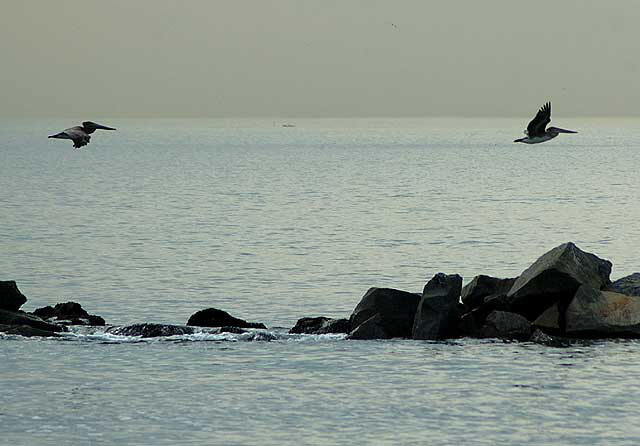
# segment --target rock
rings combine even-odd
[[[554,305],[537,318],[533,325],[551,334],[558,334],[572,338],[640,338],[640,298],[609,291],[603,291],[587,286],[581,286],[565,310],[558,304]]]
[[[601,259],[593,254],[584,252],[570,242],[561,245],[544,254],[518,277],[507,295],[508,304],[511,311],[522,315],[531,321],[536,319],[540,314],[556,302],[561,302],[565,306],[581,285],[587,285],[599,289],[609,284],[609,277],[612,265],[608,260]]]
[[[545,333],[539,329],[536,329],[531,336],[530,341],[535,343],[552,347],[570,347],[571,343],[564,339],[549,335]]]
[[[89,314],[83,309],[79,303],[73,302],[69,302],[56,304],[55,307],[48,306],[36,309],[32,314],[48,320],[52,322],[64,325],[81,325],[104,326],[105,322],[103,318],[99,316]]]
[[[192,315],[187,322],[187,326],[215,327],[230,326],[242,328],[251,328],[266,329],[266,327],[263,323],[248,322],[234,317],[225,311],[214,308],[208,308],[197,312]]]
[[[606,291],[610,291],[631,296],[636,296],[640,297],[640,273],[635,273],[628,276],[626,276],[615,281],[606,287],[605,288]]]
[[[420,295],[390,288],[369,288],[351,315],[349,321],[352,333],[357,330],[359,326],[377,315],[381,316],[374,322],[379,326],[371,332],[371,327],[364,327],[360,332],[366,328],[368,333],[373,334],[378,333],[382,339],[398,337],[410,338],[417,306],[420,299]],[[364,339],[359,337],[353,337],[353,339]]]
[[[12,311],[18,311],[23,304],[28,300],[19,290],[15,281],[0,281],[0,309]]]
[[[239,334],[247,333],[247,330],[242,329],[237,327],[223,326],[225,327],[220,327],[216,330],[218,334],[222,333],[226,333]]]
[[[171,336],[189,334],[193,334],[194,329],[190,327],[184,326],[164,324],[148,323],[142,323],[123,326],[116,326],[107,328],[105,332],[115,335],[124,336],[139,336],[143,338]]]
[[[391,337],[385,328],[385,323],[382,317],[379,313],[377,313],[359,325],[348,335],[347,339],[360,340],[387,339],[391,338]]]
[[[21,311],[9,311],[0,309],[0,325],[28,326],[33,328],[51,332],[57,332],[66,331],[65,328],[57,325],[48,323],[40,318]]]
[[[484,326],[480,330],[481,336],[487,338],[513,339],[521,341],[529,340],[531,336],[531,329],[529,321],[524,317],[515,313],[500,311],[494,311],[487,316]]]
[[[18,335],[26,337],[54,337],[61,336],[57,333],[52,331],[36,328],[26,325],[0,325],[0,333],[12,335]]]
[[[506,295],[516,280],[516,278],[510,278],[504,279],[496,278],[484,275],[478,275],[470,282],[462,288],[461,297],[462,303],[471,310],[476,308],[482,305],[487,297],[499,295]]]
[[[335,319],[324,317],[306,317],[298,320],[295,326],[289,330],[289,333],[294,334],[302,333],[305,334],[317,334],[340,333],[349,333],[350,329],[349,319]]]
[[[494,311],[508,311],[508,306],[506,302],[506,294],[502,294],[500,295],[493,295],[486,297],[483,304],[469,312],[463,314],[460,320],[460,324],[458,324],[460,335],[474,337],[481,337],[480,328],[484,326],[487,316]]]
[[[458,326],[460,318],[459,302],[462,285],[462,277],[456,274],[452,275],[446,275],[442,273],[438,273],[425,285],[422,297],[418,305],[414,321],[412,335],[413,339],[446,339],[458,336]]]

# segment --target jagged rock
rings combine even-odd
[[[80,325],[103,326],[106,324],[102,317],[95,315],[90,315],[83,309],[79,303],[73,302],[57,303],[54,307],[48,306],[36,309],[32,314],[48,320],[48,321],[64,325]]]
[[[385,339],[391,338],[386,329],[384,321],[382,317],[379,313],[377,313],[357,326],[348,336],[347,339],[360,340]]]
[[[28,300],[19,290],[15,281],[0,281],[0,309],[11,311],[18,311],[23,304]]]
[[[511,311],[522,315],[533,321],[544,311],[556,302],[568,303],[581,285],[587,285],[599,289],[609,284],[609,280],[612,264],[608,261],[581,250],[570,242],[561,245],[546,253],[538,259],[518,277],[507,295],[508,304]]]
[[[32,327],[27,325],[6,325],[0,324],[0,333],[12,335],[18,335],[26,337],[54,337],[61,336],[57,333],[52,331]]]
[[[299,319],[294,327],[289,330],[289,333],[296,334],[302,333],[307,334],[317,334],[340,333],[348,333],[350,330],[349,320],[345,319],[335,319],[324,317],[308,317]]]
[[[381,316],[376,320],[377,328],[371,331],[371,327],[363,327],[356,336],[361,336],[365,332],[383,339],[398,337],[410,338],[417,305],[420,299],[420,295],[390,288],[370,288],[365,294],[350,316],[349,322],[353,334],[359,326],[377,315]],[[361,337],[351,337],[355,339],[366,339]]]
[[[462,288],[461,295],[462,303],[471,310],[481,306],[485,301],[486,298],[499,295],[506,295],[513,285],[517,278],[508,278],[504,279],[496,278],[484,275],[477,275],[469,283]]]
[[[217,329],[217,333],[225,333],[240,334],[247,333],[247,330],[242,329],[237,327],[223,326],[225,327],[220,327]]]
[[[118,326],[110,327],[105,330],[108,333],[121,336],[139,336],[143,338],[171,336],[189,334],[193,334],[194,330],[192,327],[165,324],[147,323],[141,323],[124,326]]]
[[[458,327],[461,336],[482,337],[480,329],[485,323],[486,317],[494,311],[507,311],[508,307],[505,294],[493,295],[486,297],[484,303],[478,307],[462,315]]]
[[[529,321],[524,317],[515,313],[500,311],[494,311],[487,316],[484,326],[480,330],[481,337],[490,338],[513,339],[523,341],[529,340],[531,333],[531,329]]]
[[[587,286],[581,286],[565,310],[558,304],[554,305],[548,309],[534,322],[534,326],[539,327],[548,333],[559,334],[573,338],[640,338],[640,298],[609,291],[603,291]]]
[[[545,333],[539,329],[536,329],[531,336],[529,340],[534,343],[540,344],[552,347],[570,347],[571,343],[564,339],[549,335]]]
[[[422,297],[418,305],[414,321],[412,335],[413,339],[446,339],[458,336],[458,326],[461,315],[459,305],[460,294],[462,286],[462,277],[456,274],[452,275],[446,275],[442,273],[438,273],[425,285]]]
[[[248,322],[234,317],[225,311],[214,308],[208,308],[197,312],[192,315],[187,322],[187,326],[215,327],[230,326],[242,328],[251,328],[266,329],[266,327],[263,323]]]
[[[51,332],[56,332],[67,331],[64,327],[49,323],[36,316],[20,311],[9,311],[0,309],[0,325],[4,325],[27,326],[38,329]]]
[[[640,296],[640,273],[636,273],[626,276],[615,281],[606,287],[605,288],[606,291],[610,291],[631,296]]]

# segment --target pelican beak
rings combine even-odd
[[[114,128],[98,124],[95,124],[95,128],[97,129],[110,130],[116,130],[116,128]]]
[[[560,133],[579,133],[576,131],[568,130],[559,128],[556,128],[559,134]]]
[[[521,138],[522,139],[518,139],[514,140],[514,143],[521,142],[522,142],[523,139]]]

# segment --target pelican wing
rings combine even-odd
[[[527,127],[527,132],[526,132],[529,137],[541,136],[545,134],[545,129],[547,125],[551,120],[551,104],[552,103],[548,102],[541,107],[534,118],[530,122]]]
[[[78,148],[82,147],[86,145],[90,142],[90,136],[84,131],[83,127],[79,126],[75,126],[64,131],[74,143],[74,147]]]

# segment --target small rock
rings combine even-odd
[[[324,317],[308,317],[299,319],[294,327],[289,330],[289,333],[294,334],[317,334],[340,333],[349,333],[350,329],[349,319],[335,319]]]
[[[197,312],[192,315],[187,322],[187,326],[215,327],[230,326],[242,328],[249,328],[266,329],[266,327],[263,323],[248,322],[234,317],[225,311],[214,308],[208,308]]]
[[[190,327],[165,324],[145,323],[122,326],[108,327],[105,332],[110,334],[122,336],[139,336],[143,338],[173,336],[178,335],[193,334],[194,329]]]
[[[0,281],[0,309],[11,311],[18,311],[23,304],[28,300],[19,290],[15,281]]]
[[[352,333],[362,324],[376,315],[380,316],[377,323],[378,327],[381,331],[379,333],[382,339],[401,337],[410,338],[411,334],[417,306],[421,297],[420,295],[390,288],[374,288],[369,289],[362,298],[354,310],[350,317],[349,322]],[[372,333],[369,326],[368,330]]]
[[[640,273],[635,273],[628,276],[626,276],[615,281],[605,288],[606,291],[610,291],[630,296],[640,296]]]
[[[489,338],[512,339],[523,341],[529,340],[531,336],[531,329],[529,321],[523,316],[513,313],[501,311],[494,311],[487,316],[484,326],[480,330],[481,337]]]

